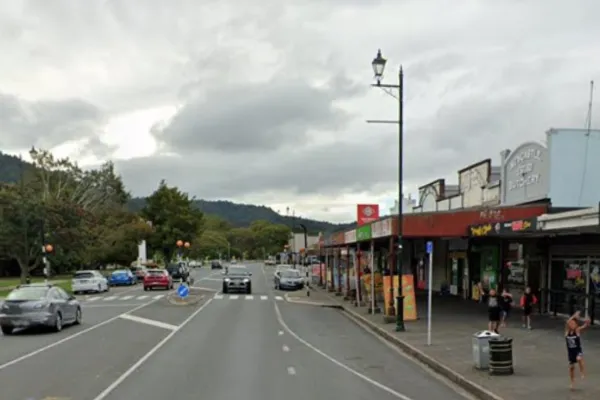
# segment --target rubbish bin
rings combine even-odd
[[[512,345],[513,338],[498,336],[500,337],[491,337],[489,340],[489,375],[512,375],[514,372],[513,366]]]
[[[489,365],[489,340],[500,336],[494,332],[485,330],[475,333],[472,340],[473,358],[475,368],[479,369],[484,370],[488,369]]]

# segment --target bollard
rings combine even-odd
[[[493,337],[489,339],[489,375],[514,375],[512,351],[512,338],[500,337]]]

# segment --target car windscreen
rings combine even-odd
[[[73,278],[76,279],[91,279],[95,277],[95,275],[91,272],[79,272],[75,273]]]
[[[149,270],[148,273],[149,276],[158,277],[163,276],[165,275],[165,271],[159,270]]]
[[[8,294],[5,300],[12,301],[35,301],[45,299],[48,289],[47,287],[27,287],[15,289]]]
[[[228,271],[228,275],[241,276],[249,276],[249,271],[245,269],[239,268],[232,268],[230,267]]]
[[[129,271],[121,270],[117,270],[112,273],[113,276],[127,275],[127,272]]]
[[[301,276],[298,270],[284,270],[280,272],[280,275],[285,278],[298,278]]]

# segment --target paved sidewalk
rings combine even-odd
[[[426,298],[417,297],[418,321],[406,322],[406,332],[395,333],[395,324],[384,324],[382,314],[370,315],[365,307],[356,307],[339,297],[332,297],[322,289],[314,288],[312,296],[319,295],[341,306],[376,332],[392,341],[423,362],[480,397],[486,399],[519,400],[523,399],[566,400],[600,399],[600,331],[597,327],[591,328],[582,335],[587,371],[586,381],[578,381],[575,391],[569,389],[568,369],[564,335],[564,319],[555,319],[545,316],[534,316],[533,331],[521,329],[519,310],[515,310],[507,328],[501,329],[500,333],[513,339],[513,351],[515,374],[511,376],[491,376],[486,372],[474,369],[472,354],[472,336],[475,332],[487,329],[487,315],[485,307],[475,303],[450,297],[435,297],[433,304],[432,321],[432,346],[427,346],[426,323],[427,317]]]

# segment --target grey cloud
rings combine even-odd
[[[23,100],[15,96],[0,93],[0,133],[5,148],[25,148],[33,145],[45,148],[50,148],[70,140],[76,140],[96,137],[106,121],[105,115],[94,105],[79,99],[29,101]]]
[[[348,117],[345,112],[335,106],[334,101],[338,99],[339,93],[345,97],[353,92],[348,89],[341,89],[346,79],[339,77],[333,81],[330,88],[316,88],[301,80],[287,80],[282,77],[267,83],[226,86],[220,89],[209,91],[206,95],[189,102],[162,128],[155,126],[152,133],[174,151],[184,153],[196,150],[207,149],[230,152],[275,150],[289,143],[304,144],[311,129],[334,130],[342,128]]]

